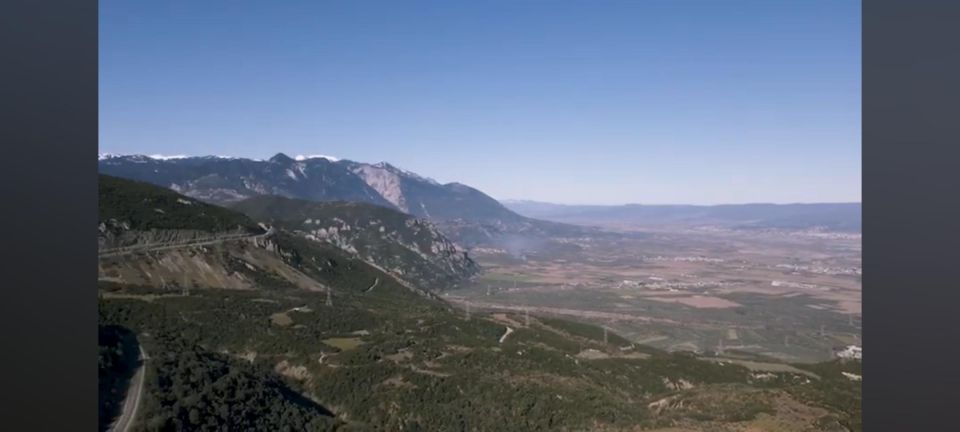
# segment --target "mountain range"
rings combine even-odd
[[[579,231],[583,229],[528,218],[511,211],[495,199],[472,187],[458,183],[443,184],[384,162],[370,164],[321,156],[292,158],[280,152],[268,160],[260,160],[214,156],[168,158],[142,155],[100,155],[98,168],[101,173],[155,184],[205,202],[220,205],[228,205],[256,196],[271,195],[317,202],[336,201],[362,202],[389,208],[417,217],[430,219],[457,241],[466,246],[482,243],[495,243],[503,238],[519,235],[548,235],[568,230]]]
[[[503,204],[508,208],[527,217],[576,224],[631,224],[639,226],[672,225],[715,225],[741,229],[820,229],[843,232],[861,232],[862,203],[754,204],[700,205],[647,205],[637,204],[615,205],[569,205],[520,200],[503,200]]]
[[[211,156],[172,158],[160,158],[141,155],[101,156],[99,163],[100,173],[153,183],[201,200],[216,204],[228,204],[259,195],[273,195],[315,201],[344,201],[365,202],[395,209],[414,216],[442,220],[462,219],[476,221],[522,221],[527,219],[509,210],[497,201],[476,189],[459,183],[442,184],[384,162],[372,164],[323,157],[291,158],[281,152],[267,160],[259,160]]]

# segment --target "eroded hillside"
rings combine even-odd
[[[232,207],[256,219],[267,222],[313,241],[331,244],[372,264],[410,283],[440,291],[453,287],[477,274],[480,269],[467,254],[444,236],[429,222],[386,208],[362,203],[332,202],[319,203],[271,196],[261,196],[242,201]]]

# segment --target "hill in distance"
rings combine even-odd
[[[504,200],[502,204],[514,211],[528,217],[567,223],[586,224],[687,225],[716,225],[742,229],[820,229],[842,232],[861,232],[862,207],[860,203],[759,204],[699,205],[646,205],[638,204],[616,205],[567,205],[518,200]]]

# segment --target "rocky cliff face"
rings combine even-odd
[[[397,173],[381,167],[364,164],[358,164],[350,170],[362,178],[367,184],[398,209],[406,213],[410,213],[406,198],[403,189],[403,178]]]
[[[327,220],[317,218],[303,225],[301,229],[307,239],[327,242],[335,245],[368,261],[379,263],[399,275],[413,275],[429,279],[430,277],[417,269],[415,264],[406,260],[405,252],[415,255],[439,270],[452,275],[470,275],[476,271],[476,266],[466,253],[443,236],[427,222],[416,219],[408,219],[403,230],[388,230],[384,224],[370,220],[366,226],[359,226],[338,218]]]

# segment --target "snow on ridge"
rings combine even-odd
[[[339,158],[326,155],[317,154],[313,155],[297,155],[294,159],[297,161],[303,161],[311,159],[317,159],[319,158],[326,159],[332,162],[336,162],[340,160]]]
[[[263,161],[263,159],[247,158],[222,155],[216,155],[194,156],[180,154],[178,155],[151,154],[153,155],[136,154],[98,153],[98,160],[102,161],[107,159],[120,158],[147,159],[160,160],[195,159],[193,158],[204,159],[237,160],[242,160]]]
[[[149,158],[157,160],[163,160],[184,159],[190,157],[186,155],[170,155],[154,154],[152,155],[147,155]]]

